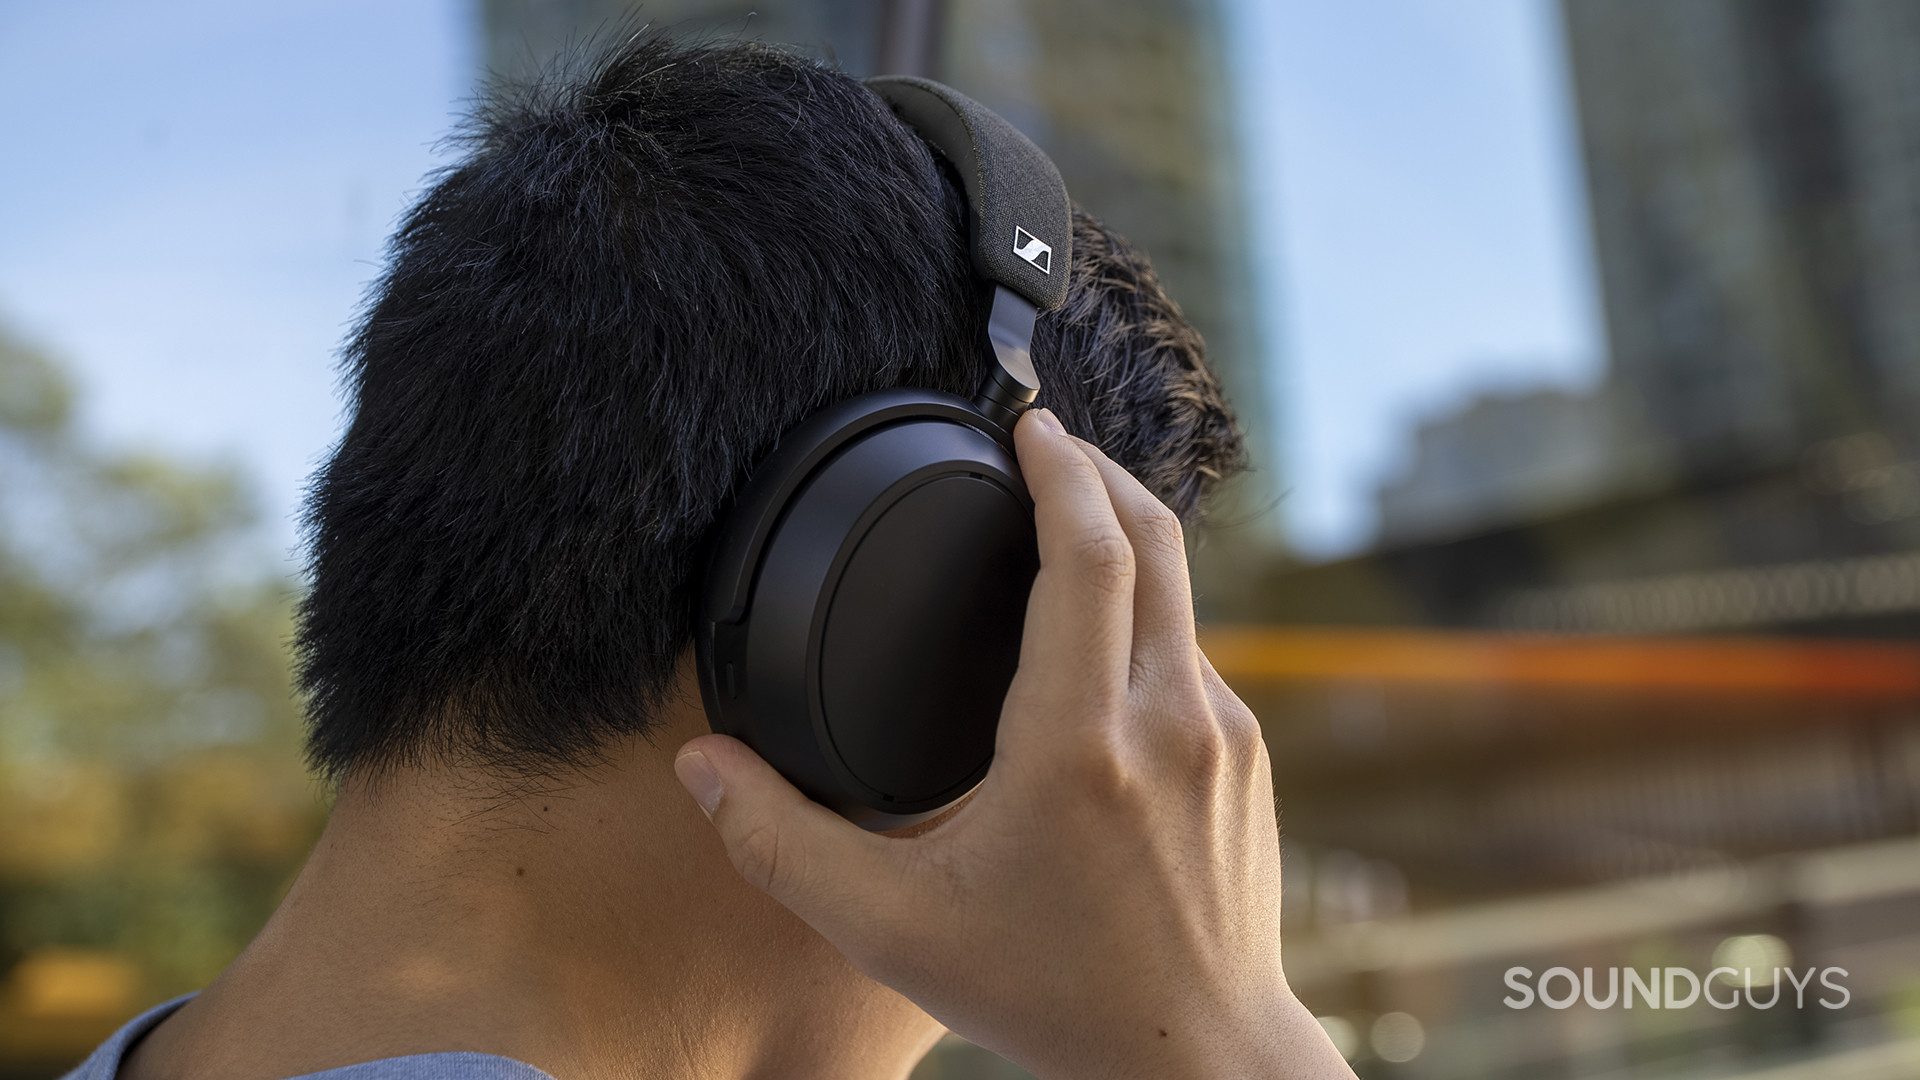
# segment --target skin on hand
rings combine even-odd
[[[1349,1068],[1287,985],[1280,961],[1281,871],[1270,769],[1257,722],[1199,652],[1179,520],[1123,469],[1040,410],[1025,415],[1014,432],[1021,468],[1035,500],[1040,565],[1027,612],[1020,662],[1001,716],[993,766],[971,798],[934,829],[903,836],[871,835],[807,799],[741,743],[717,734],[689,740],[675,761],[676,773],[710,817],[739,873],[810,924],[863,972],[903,994],[953,1031],[1050,1080],[1087,1077],[1351,1077]]]

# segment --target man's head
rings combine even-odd
[[[531,771],[593,759],[609,738],[644,731],[676,684],[676,661],[688,643],[701,543],[740,483],[786,429],[823,404],[882,387],[915,385],[968,394],[983,376],[977,296],[964,247],[961,201],[929,149],[853,78],[782,52],[744,44],[682,46],[648,34],[626,40],[575,74],[493,96],[464,132],[465,160],[439,176],[394,237],[389,265],[345,351],[354,420],[311,491],[312,589],[302,608],[298,642],[315,765],[332,777],[437,757]],[[1189,518],[1217,479],[1240,464],[1240,440],[1194,333],[1140,254],[1089,216],[1077,213],[1068,303],[1039,321],[1034,348],[1045,404]]]

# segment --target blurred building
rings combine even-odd
[[[804,46],[858,74],[874,73],[880,66],[880,48],[895,25],[903,32],[915,30],[914,20],[898,21],[903,13],[931,9],[930,3],[881,4],[870,0],[803,0],[794,3],[758,4],[736,0],[479,0],[476,20],[481,35],[480,54],[486,75],[520,81],[549,70],[574,48],[641,27],[661,28],[692,39],[731,36]]]
[[[1920,441],[1920,196],[1920,87],[1911,58],[1920,50],[1920,10],[1908,3],[1714,0],[1629,4],[1572,0],[1564,7],[1615,380],[1624,398],[1681,466],[1713,469],[1792,461],[1807,444],[1868,430],[1886,430],[1910,456]]]
[[[1920,626],[1907,553],[1920,550],[1920,305],[1920,94],[1909,58],[1920,45],[1920,9],[1907,4],[1716,0],[1628,4],[1568,0],[1564,16],[1611,354],[1602,386],[1589,394],[1549,392],[1478,400],[1420,425],[1409,465],[1379,490],[1380,542],[1372,554],[1285,579],[1286,602],[1302,621],[1414,621],[1467,627],[1628,632],[1777,631],[1903,633]],[[1391,595],[1391,615],[1361,594]],[[1371,590],[1354,591],[1355,579],[1385,577]]]
[[[1368,554],[1323,565],[1279,567],[1246,600],[1248,615],[1325,628],[1314,664],[1286,667],[1273,701],[1308,761],[1293,790],[1309,792],[1360,746],[1371,764],[1335,787],[1425,791],[1390,824],[1371,795],[1326,811],[1329,831],[1382,829],[1361,846],[1418,869],[1412,890],[1498,878],[1482,861],[1505,864],[1514,889],[1627,874],[1629,865],[1558,874],[1626,837],[1678,851],[1755,854],[1908,833],[1920,824],[1920,776],[1909,763],[1917,725],[1912,686],[1884,698],[1846,682],[1852,661],[1886,647],[1893,672],[1920,665],[1908,642],[1920,636],[1920,329],[1912,298],[1920,296],[1920,74],[1893,58],[1920,45],[1920,7],[1897,4],[1693,0],[1638,5],[1567,0],[1565,21],[1612,353],[1601,387],[1481,397],[1419,424],[1407,468],[1380,488],[1381,540]],[[1674,774],[1675,791],[1701,786],[1700,799],[1583,837],[1579,824],[1661,801],[1643,797],[1650,753],[1689,764]],[[1532,839],[1496,841],[1462,806],[1512,798],[1538,804],[1503,820]],[[1719,755],[1732,717],[1764,778],[1735,779]],[[1466,848],[1440,852],[1428,830],[1457,810]],[[1888,800],[1864,817],[1831,816],[1830,809],[1860,791]],[[1715,680],[1748,667],[1789,680],[1770,689]],[[1782,828],[1769,802],[1784,800],[1821,818]],[[1731,653],[1692,653],[1680,638],[1730,640]],[[1297,837],[1323,812],[1308,801],[1292,817]],[[1545,825],[1588,798],[1561,833]],[[1561,652],[1538,632],[1576,633]],[[1814,733],[1795,725],[1850,721]]]
[[[1243,597],[1244,618],[1304,625],[1215,631],[1207,653],[1266,720],[1290,840],[1289,973],[1306,998],[1354,1034],[1366,1076],[1920,1076],[1920,1045],[1910,1035],[1920,988],[1920,511],[1920,66],[1920,6],[1893,2],[1564,0],[1563,11],[1611,356],[1594,390],[1482,396],[1418,425],[1407,465],[1379,489],[1381,531],[1373,551],[1330,564],[1280,567]],[[1719,950],[1756,934],[1803,963],[1848,967],[1857,996],[1843,1012],[1508,1010],[1500,973],[1509,966],[1709,966]],[[1405,1063],[1366,1048],[1368,1024],[1391,1013],[1419,1017],[1428,1033],[1418,1057]]]
[[[1455,410],[1421,420],[1414,429],[1411,455],[1403,469],[1381,485],[1377,495],[1379,542],[1391,545],[1438,535],[1456,535],[1481,526],[1535,518],[1589,501],[1612,485],[1619,442],[1611,398],[1600,393],[1552,388],[1477,395]]]

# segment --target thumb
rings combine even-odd
[[[885,839],[867,832],[807,798],[741,741],[722,735],[704,735],[684,743],[674,761],[675,774],[712,821],[734,866],[749,883],[764,891],[831,940],[840,940],[840,931],[857,929],[884,901],[873,888],[898,876],[879,872],[888,854]]]

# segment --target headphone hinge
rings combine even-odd
[[[1026,298],[1003,286],[994,284],[986,327],[986,346],[994,363],[973,402],[983,414],[1003,428],[1011,430],[1020,413],[1030,406],[1039,393],[1039,381],[1032,362],[1031,349],[1037,310]]]

